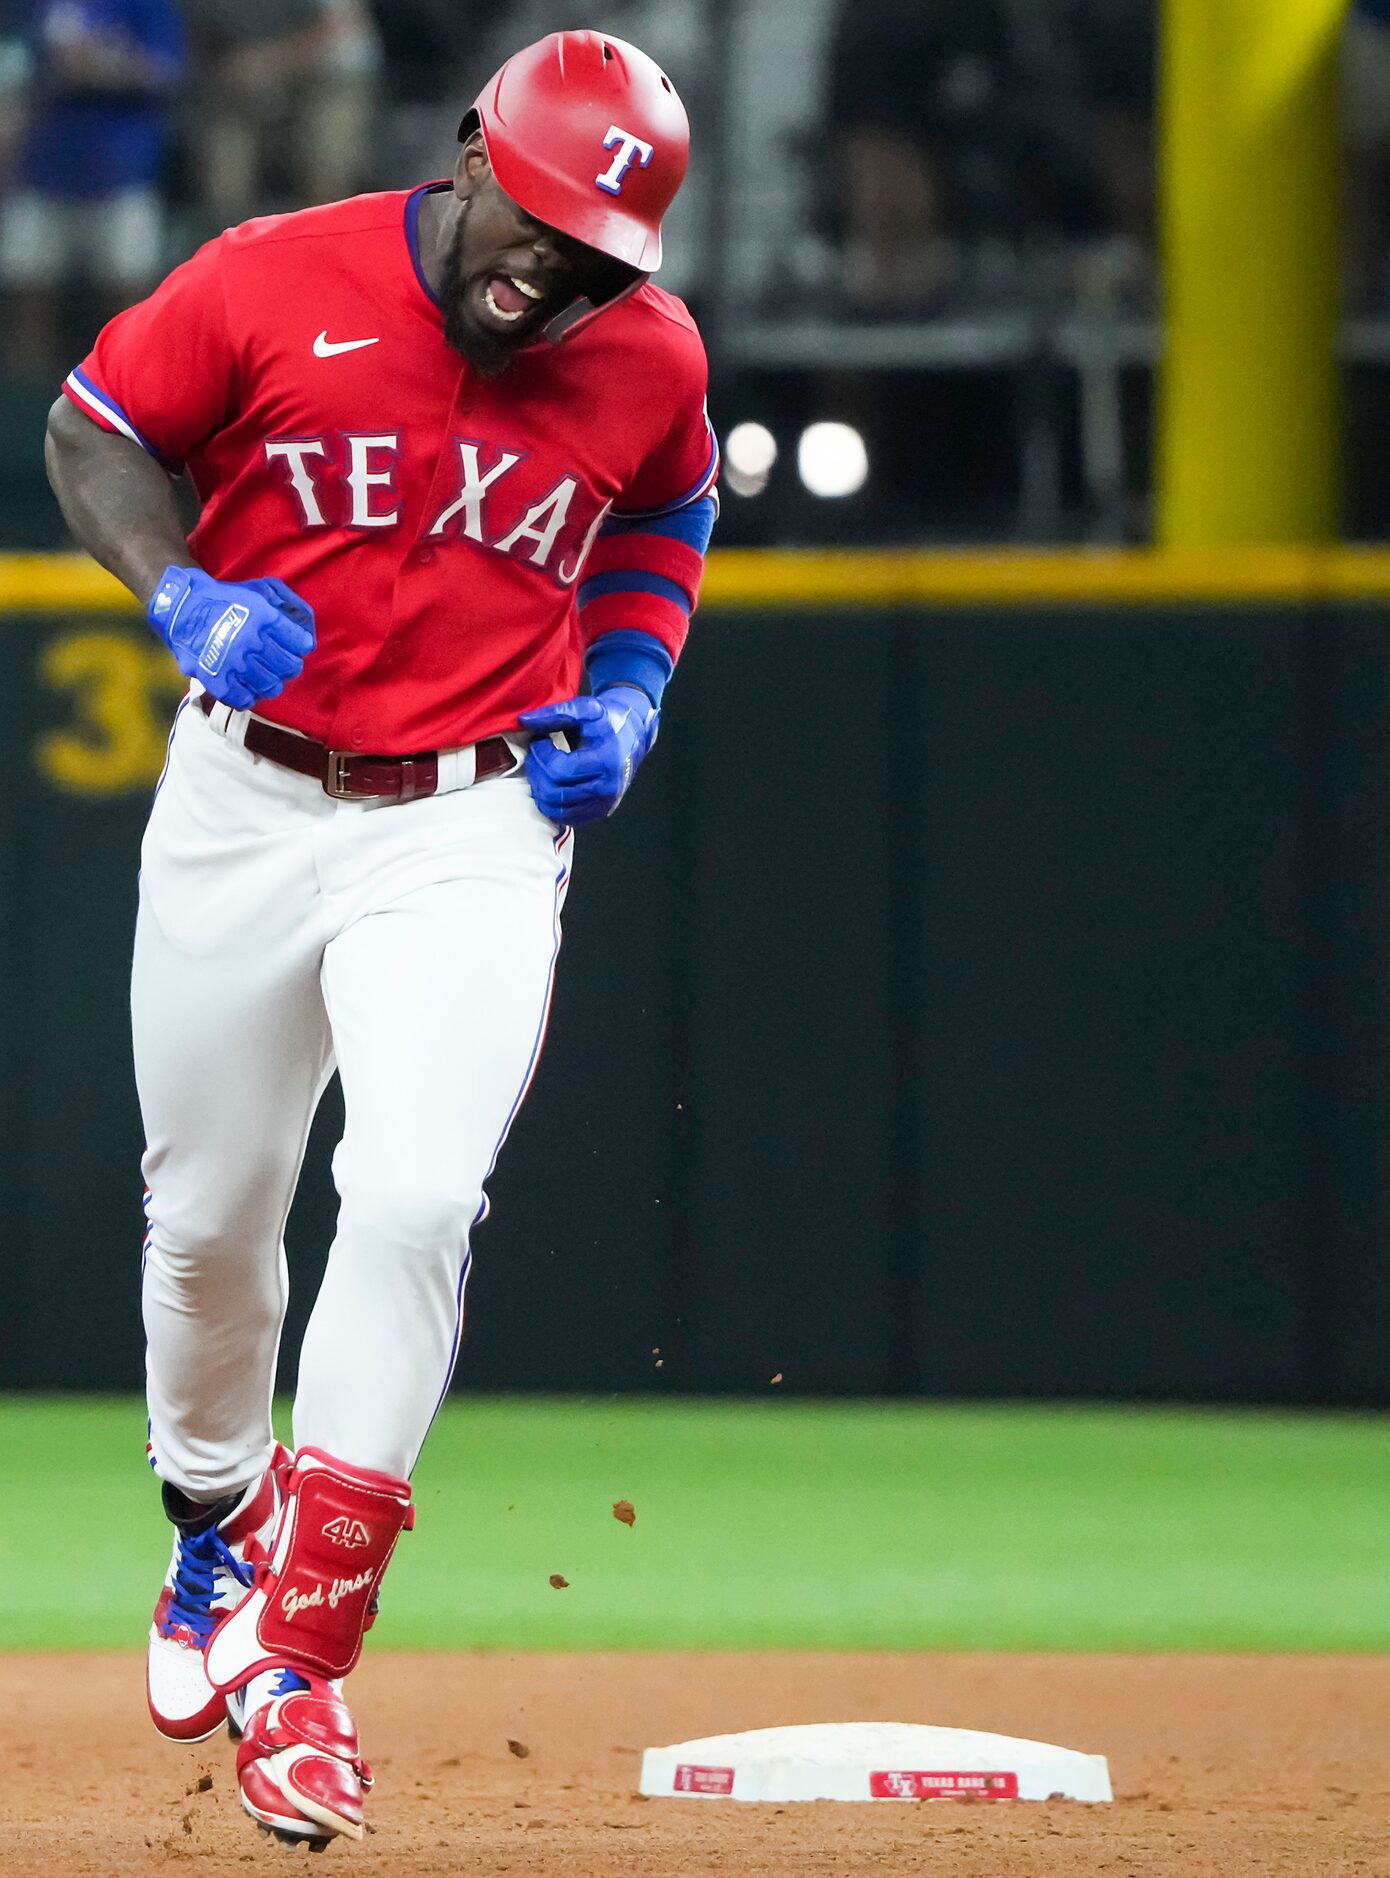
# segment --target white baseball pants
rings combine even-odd
[[[146,1134],[147,1219],[143,1291],[152,1451],[158,1474],[197,1499],[212,1500],[257,1478],[272,1454],[271,1398],[288,1287],[283,1235],[313,1113],[336,1063],[343,1082],[347,1124],[332,1167],[340,1201],[338,1228],[300,1355],[293,1438],[361,1466],[407,1476],[417,1457],[457,1356],[471,1229],[487,1209],[483,1188],[540,1055],[559,940],[571,837],[541,816],[520,773],[406,803],[333,801],[318,784],[243,749],[245,716],[218,708],[218,727],[183,706],[144,841],[132,993],[136,1075]]]

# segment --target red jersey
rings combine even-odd
[[[586,646],[602,632],[636,626],[678,656],[699,572],[673,518],[708,496],[718,459],[704,405],[707,371],[702,343],[685,306],[649,283],[556,342],[533,341],[493,380],[478,374],[444,339],[440,313],[420,269],[416,230],[420,202],[431,186],[368,196],[232,228],[172,273],[149,299],[113,319],[63,389],[89,418],[142,444],[174,474],[186,465],[203,504],[191,542],[199,564],[222,580],[278,575],[315,608],[318,642],[301,675],[256,713],[340,749],[400,754],[462,745],[515,727],[520,711],[577,694]],[[590,564],[589,603],[579,583],[601,531],[610,536]],[[618,561],[644,568],[645,578],[615,577]],[[647,528],[653,529],[644,557],[628,545]]]

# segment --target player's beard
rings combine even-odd
[[[440,304],[446,341],[482,376],[493,379],[505,370],[519,348],[518,342],[483,331],[469,314],[465,297],[468,281],[464,266],[463,252],[467,204],[464,212],[458,217],[451,242],[445,255],[440,290]]]
[[[642,277],[629,266],[589,250],[582,264],[570,268],[563,295],[555,294],[542,319],[528,318],[515,338],[485,330],[469,310],[467,291],[470,278],[465,268],[464,247],[469,202],[464,202],[443,261],[439,297],[446,342],[484,377],[495,378],[505,370],[519,352],[543,333],[545,325],[577,300],[584,300],[597,309],[629,292]]]

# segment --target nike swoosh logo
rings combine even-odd
[[[313,344],[314,356],[324,359],[350,352],[379,343],[378,337],[341,342],[329,342],[326,329],[318,335]]]

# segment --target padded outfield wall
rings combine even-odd
[[[1000,558],[719,555],[654,758],[613,824],[581,833],[547,1060],[492,1185],[494,1215],[479,1232],[459,1387],[535,1390],[788,1390],[1390,1403],[1390,1198],[1386,1066],[1390,1032],[1390,556]],[[140,830],[181,679],[102,576],[74,561],[0,561],[0,693],[7,785],[0,797],[0,1256],[5,1270],[0,1387],[123,1388],[139,1384],[140,1134],[129,1065],[125,990]],[[329,1097],[291,1228],[293,1347],[332,1226]]]

